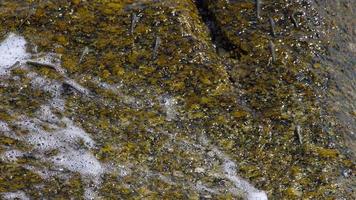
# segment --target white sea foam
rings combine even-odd
[[[30,200],[30,198],[22,191],[19,191],[15,192],[11,192],[1,193],[2,198],[5,200]]]
[[[30,119],[23,116],[21,121],[16,123],[22,128],[29,131],[29,134],[20,137],[19,139],[27,142],[33,145],[36,150],[48,151],[56,149],[62,152],[66,152],[78,148],[81,141],[86,148],[90,148],[94,147],[95,143],[86,132],[82,129],[74,125],[72,121],[67,118],[62,118],[60,122],[65,123],[65,127],[59,127],[52,124],[56,129],[56,130],[49,132],[46,131],[41,128],[41,121],[37,119]],[[46,115],[53,115],[48,109]]]
[[[256,188],[247,181],[236,174],[236,163],[231,160],[228,156],[218,149],[214,148],[213,150],[218,157],[223,160],[223,166],[222,166],[224,173],[225,177],[232,182],[235,186],[237,188],[241,190],[246,193],[246,198],[249,200],[267,200],[267,194],[263,191],[261,191]]]
[[[40,120],[45,121],[51,123],[58,123],[59,119],[56,115],[52,113],[50,106],[46,105],[41,105],[40,109],[37,113]]]
[[[27,77],[31,78],[31,83],[30,81],[32,87],[40,89],[46,92],[49,92],[53,97],[57,97],[60,96],[61,88],[61,83],[57,81],[51,80],[44,77],[39,76],[37,73],[29,73],[28,72]]]
[[[53,109],[63,112],[65,109],[65,100],[61,98],[57,97],[53,98],[51,102],[49,104]]]
[[[17,150],[9,150],[4,152],[0,155],[0,159],[7,162],[13,162],[18,161],[16,160],[24,155],[25,154],[21,151]]]
[[[54,97],[53,100],[46,104],[41,106],[39,110],[36,113],[38,118],[30,118],[23,116],[19,118],[17,125],[30,132],[26,135],[18,137],[16,138],[33,145],[36,154],[32,155],[43,162],[51,163],[57,170],[57,172],[53,172],[46,168],[39,168],[28,166],[28,169],[38,174],[44,178],[49,178],[53,176],[63,176],[69,173],[63,171],[64,169],[81,174],[82,178],[86,183],[92,181],[98,187],[101,183],[101,175],[107,170],[89,150],[95,147],[95,142],[83,129],[75,125],[73,121],[65,117],[60,118],[52,112],[53,109],[58,109],[58,104],[64,104],[63,100],[58,97]],[[84,199],[97,199],[97,195],[92,185],[88,183],[85,189]],[[57,154],[50,157],[45,156],[45,152],[56,150]],[[48,131],[43,129],[43,125],[50,126],[52,130]]]
[[[9,69],[18,62],[22,63],[31,56],[30,55],[30,54],[26,52],[26,45],[27,43],[24,37],[16,35],[17,34],[11,33],[10,33],[5,40],[3,40],[0,44],[0,75],[4,75],[8,73]]]
[[[54,176],[66,179],[70,177],[71,172],[80,174],[85,184],[85,199],[98,199],[96,192],[101,183],[101,175],[106,172],[106,168],[94,155],[91,151],[95,148],[95,143],[88,133],[87,133],[70,119],[57,114],[53,111],[65,112],[65,100],[62,96],[63,88],[63,83],[68,84],[76,90],[85,95],[89,95],[90,91],[66,75],[66,70],[61,67],[61,56],[53,53],[41,53],[32,55],[26,52],[26,41],[23,37],[10,33],[5,40],[0,43],[0,76],[7,75],[13,65],[15,65],[27,71],[26,76],[30,80],[30,86],[32,87],[51,94],[51,99],[46,102],[36,111],[34,116],[17,115],[16,120],[11,120],[11,125],[17,126],[21,134],[17,134],[11,130],[9,126],[6,122],[0,121],[0,132],[1,134],[26,143],[32,145],[31,154],[34,158],[40,162],[50,164],[41,166],[26,164],[23,167],[35,173],[39,174],[42,178],[47,179]],[[31,69],[38,66],[49,67],[55,70],[58,74],[62,76],[64,81],[50,79],[42,76]],[[27,153],[16,150],[9,150],[4,152],[0,155],[0,159],[6,162],[13,162]],[[13,193],[2,193],[2,197],[6,199],[28,199],[23,192],[17,192]],[[53,155],[48,156],[48,152],[57,152]]]
[[[0,132],[6,132],[10,131],[10,129],[7,123],[0,120]]]
[[[46,106],[52,109],[54,109],[60,111],[64,111],[65,105],[65,100],[61,97],[62,89],[62,85],[59,81],[47,79],[47,78],[39,76],[36,72],[30,72],[25,75],[31,80],[30,82],[32,87],[39,89],[43,91],[48,92],[52,95],[52,98]]]
[[[85,182],[89,182],[91,181],[97,186],[101,184],[101,176],[106,170],[105,166],[91,153],[90,149],[95,148],[95,142],[83,129],[77,126],[69,119],[65,117],[59,120],[62,126],[58,126],[52,123],[53,131],[47,131],[42,128],[44,122],[36,118],[20,117],[16,125],[30,132],[27,135],[17,136],[17,139],[28,143],[33,146],[34,157],[41,160],[43,162],[51,163],[58,172],[56,173],[50,171],[46,168],[41,169],[28,166],[27,169],[39,174],[41,177],[46,178],[66,174],[67,172],[60,172],[65,169],[70,171],[79,173]],[[50,107],[44,106],[39,110],[38,115],[46,115],[53,119],[53,114],[51,111]],[[96,197],[95,191],[89,184],[85,189],[86,192],[85,199],[93,199],[90,197]],[[55,149],[58,153],[50,157],[46,156],[46,152],[51,151]],[[59,117],[55,117],[57,121]]]
[[[245,194],[245,198],[248,200],[266,200],[268,199],[267,194],[263,191],[259,190],[256,188],[246,180],[236,174],[236,163],[227,155],[217,147],[211,144],[211,143],[204,133],[200,138],[200,142],[205,146],[210,147],[211,145],[213,154],[218,158],[223,161],[222,167],[223,175],[226,179],[230,181],[234,184],[235,188],[232,188],[231,191],[237,190],[243,191]]]
[[[84,199],[89,200],[99,200],[101,199],[96,190],[96,188],[91,187],[87,187],[85,188],[84,189]]]
[[[177,100],[175,98],[168,96],[163,98],[163,107],[166,114],[166,118],[168,122],[169,121],[175,120],[178,113],[177,112]]]
[[[81,174],[83,176],[92,178],[93,177],[99,179],[99,177],[103,172],[104,174],[104,168],[101,163],[97,160],[95,156],[89,152],[84,150],[75,151],[71,150],[66,152],[60,153],[52,158],[51,159],[51,160],[55,165],[64,167],[65,168],[73,172],[77,172]],[[99,181],[94,179],[96,183],[97,181]]]

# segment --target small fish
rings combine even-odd
[[[131,23],[130,34],[133,35],[135,27],[136,27],[136,23],[138,22],[138,17],[134,12],[131,16]]]
[[[31,16],[35,13],[32,8],[25,18],[21,20],[21,22],[17,28],[18,31],[22,31],[24,24],[30,22],[27,20],[29,20]]]
[[[90,92],[85,88],[83,87],[73,80],[65,77],[65,80],[64,80],[62,85],[64,90],[67,92],[72,88],[73,89],[79,93],[86,96],[90,96]]]
[[[83,51],[79,60],[79,63],[81,63],[86,55],[90,52],[90,49],[86,46]]]
[[[158,53],[158,49],[161,43],[161,40],[159,36],[156,36],[155,42],[153,50],[153,59],[155,59],[156,58]]]
[[[303,137],[301,132],[302,132],[300,125],[297,125],[295,128],[294,133],[295,131],[295,134],[297,137],[300,144],[303,144]]]
[[[276,61],[275,46],[273,42],[271,41],[269,41],[269,48],[272,58],[272,62],[275,62]]]
[[[297,12],[293,12],[290,17],[292,22],[297,29],[299,26],[298,21],[296,19]]]
[[[271,28],[271,33],[274,38],[276,36],[275,29],[275,23],[272,17],[270,17],[269,20]]]
[[[36,159],[36,157],[32,154],[34,153],[27,153],[23,155],[23,158],[28,159]]]
[[[40,62],[33,60],[27,60],[26,63],[33,66],[42,67],[46,67],[54,70],[60,73],[60,74],[64,74],[66,71],[58,66],[54,64],[46,62]]]
[[[261,0],[256,0],[256,13],[257,19],[260,19],[261,5]]]
[[[16,61],[9,69],[16,68],[20,63],[20,61]]]

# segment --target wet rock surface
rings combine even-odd
[[[90,1],[71,0],[61,1],[26,1],[6,0],[0,2],[1,36],[0,53],[0,194],[4,199],[66,199],[70,197],[74,199],[268,199],[354,199],[354,143],[350,133],[354,131],[354,89],[345,97],[348,83],[353,84],[354,74],[345,79],[339,68],[354,69],[354,58],[351,53],[330,54],[335,47],[331,42],[344,25],[333,22],[328,11],[332,10],[332,1],[235,1],[231,0],[205,1],[178,0],[156,1],[152,0]],[[353,44],[347,36],[354,31],[346,31],[346,37],[339,37],[352,52]],[[351,3],[346,1],[339,5],[338,10],[350,9]],[[332,65],[343,55],[348,64]],[[331,109],[337,102],[343,102],[343,106]],[[342,89],[333,92],[336,86]]]

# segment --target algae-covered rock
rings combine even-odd
[[[354,164],[343,150],[342,136],[336,128],[337,122],[323,105],[326,73],[315,62],[316,57],[324,54],[328,42],[320,35],[328,29],[310,1],[251,1],[147,0],[37,1],[5,0],[0,3],[0,41],[6,41],[11,35],[21,39],[25,56],[8,59],[9,65],[0,65],[0,181],[0,194],[4,199],[13,196],[34,199],[268,199],[305,199],[350,198],[352,193],[340,183],[342,170],[354,170]],[[1,54],[7,55],[14,46],[0,48]]]

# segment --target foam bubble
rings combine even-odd
[[[2,75],[7,74],[9,69],[17,62],[23,63],[30,55],[26,52],[26,45],[27,43],[24,37],[16,35],[17,34],[11,33],[10,33],[5,40],[1,42],[0,47],[0,75]]]

